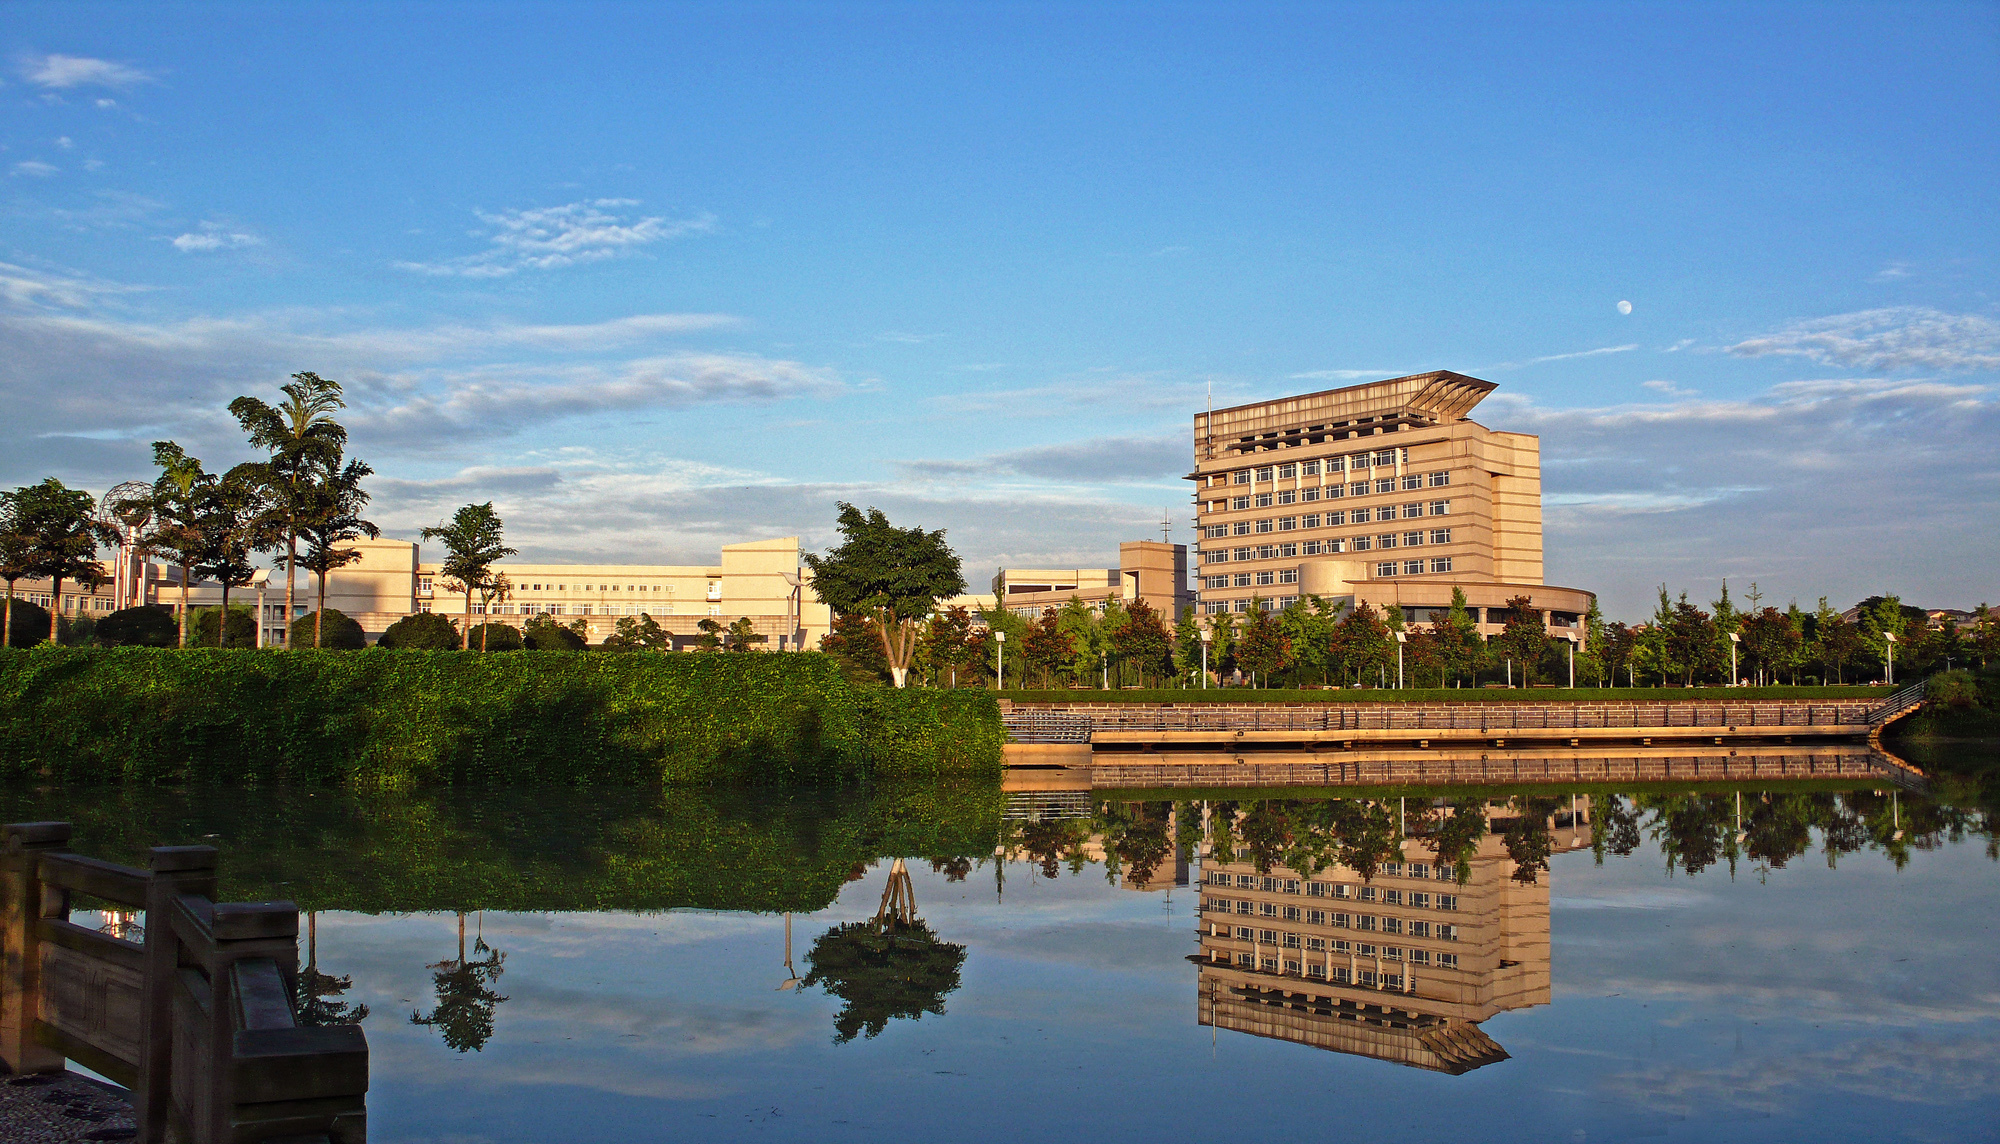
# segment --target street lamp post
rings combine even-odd
[[[1407,632],[1397,631],[1393,633],[1397,647],[1398,667],[1398,691],[1404,689],[1405,680],[1404,671],[1404,648],[1407,641]]]
[[[1569,687],[1572,691],[1576,688],[1574,654],[1579,641],[1575,633],[1566,633],[1565,638],[1568,645]]]
[[[995,636],[998,647],[998,675],[999,689],[1004,691],[1004,655],[1006,636],[1005,631],[996,631]]]
[[[1736,686],[1738,679],[1737,670],[1737,650],[1740,643],[1740,633],[1726,633],[1730,647],[1731,677],[1729,686]]]
[[[1890,633],[1884,633],[1884,638],[1886,642],[1887,662],[1887,683],[1892,686],[1895,682],[1893,657],[1895,646],[1898,641],[1898,637]]]
[[[1202,689],[1208,689],[1209,667],[1209,648],[1213,638],[1213,630],[1205,627],[1201,630],[1202,658]]]

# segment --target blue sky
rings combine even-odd
[[[1219,405],[1441,367],[1499,382],[1479,420],[1544,436],[1549,581],[1600,590],[1610,615],[1634,618],[1660,580],[1710,598],[1722,576],[1782,601],[1889,591],[1935,607],[1996,598],[2000,345],[1995,202],[2000,178],[2000,15],[1992,5],[1641,6],[613,5],[11,5],[0,45],[0,484],[57,476],[93,489],[148,473],[147,442],[171,435],[216,466],[249,456],[222,405],[310,368],[349,386],[355,452],[374,464],[377,520],[404,536],[469,500],[496,500],[519,547],[535,557],[708,561],[718,543],[793,532],[825,545],[836,499],[882,505],[895,519],[948,529],[976,583],[998,564],[1099,564],[1171,509],[1185,541],[1189,421],[1212,384]]]

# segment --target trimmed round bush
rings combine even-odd
[[[13,647],[29,647],[45,641],[49,634],[50,617],[47,610],[17,596],[11,602],[11,621],[8,644]]]
[[[189,646],[240,648],[254,648],[256,644],[256,622],[251,612],[232,607],[224,625],[220,619],[220,609],[206,608],[195,612],[191,619],[189,631]],[[223,640],[219,643],[217,638],[219,625],[223,630]]]
[[[318,647],[326,649],[359,649],[366,646],[365,635],[357,622],[335,609],[326,609]],[[309,613],[296,619],[290,629],[289,647],[297,649],[310,649],[314,647],[314,633],[315,617],[320,613]]]
[[[527,627],[524,638],[528,649],[542,651],[579,651],[585,649],[586,643],[583,637],[574,631],[551,622],[531,622]]]
[[[475,651],[483,650],[490,651],[508,651],[523,650],[525,645],[520,631],[511,625],[489,622],[474,626],[470,632],[469,647]]]
[[[458,650],[461,642],[457,625],[441,614],[421,612],[406,616],[392,624],[377,641],[377,647],[411,650]]]
[[[112,612],[98,621],[95,634],[98,641],[108,646],[172,647],[178,643],[178,625],[171,608],[159,605],[141,605]]]

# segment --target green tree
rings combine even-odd
[[[933,612],[924,630],[920,655],[932,674],[932,683],[947,681],[955,687],[961,677],[967,682],[982,678],[985,640],[975,631],[970,611],[961,605]]]
[[[91,589],[108,581],[95,557],[99,547],[119,543],[116,528],[97,519],[95,498],[85,491],[69,489],[52,476],[37,485],[20,487],[9,494],[9,531],[25,538],[27,574],[51,580],[51,605],[47,641],[57,643],[62,583],[69,580]]]
[[[1791,618],[1774,607],[1767,606],[1757,613],[1744,617],[1739,628],[1743,652],[1760,682],[1767,676],[1774,682],[1783,666],[1793,661],[1803,643],[1802,633],[1794,627]]]
[[[965,592],[960,560],[945,542],[945,532],[895,528],[880,510],[871,507],[865,515],[849,502],[839,502],[838,528],[845,540],[823,556],[808,554],[802,558],[813,574],[813,586],[820,599],[838,613],[867,613],[875,622],[894,685],[903,688],[916,642],[916,622],[930,614],[938,600]]]
[[[723,647],[723,636],[726,630],[719,620],[712,617],[705,617],[695,625],[701,634],[697,637],[696,646],[701,651],[721,651]]]
[[[351,650],[364,648],[366,644],[365,632],[356,621],[336,609],[323,609],[298,618],[291,623],[286,646],[294,648],[309,644],[318,648]]]
[[[316,618],[329,613],[325,603],[329,573],[362,558],[352,543],[364,537],[372,539],[380,536],[379,528],[361,516],[370,497],[360,484],[373,470],[361,461],[349,461],[343,466],[328,465],[317,468],[312,477],[316,492],[312,512],[299,523],[298,535],[308,543],[301,563],[316,575],[317,605],[313,647],[323,646]]]
[[[1813,618],[1815,631],[1813,649],[1814,658],[1835,677],[1835,682],[1844,682],[1844,666],[1862,652],[1863,646],[1860,636],[1854,625],[1846,621],[1828,605],[1827,597],[1821,597]]]
[[[168,609],[152,605],[141,605],[112,612],[101,619],[96,626],[97,639],[108,646],[138,646],[162,648],[175,646],[177,624]]]
[[[728,650],[732,652],[746,653],[757,650],[755,645],[767,642],[768,637],[755,631],[755,623],[746,615],[731,623],[727,628]]]
[[[1993,609],[1985,602],[1981,602],[1974,611],[1973,630],[1971,641],[1972,651],[1978,656],[1982,668],[2000,656],[2000,612]]]
[[[586,643],[583,633],[585,625],[581,618],[569,625],[558,623],[549,613],[538,613],[530,618],[523,630],[523,639],[527,650],[544,651],[579,651],[585,649]]]
[[[1278,617],[1279,630],[1289,645],[1293,676],[1316,675],[1321,684],[1329,683],[1333,667],[1332,656],[1335,630],[1342,606],[1317,595],[1306,595],[1295,606],[1285,609]]]
[[[496,1007],[510,998],[498,994],[491,984],[504,973],[505,954],[489,947],[482,937],[475,939],[473,959],[467,959],[464,939],[465,914],[458,913],[459,945],[457,958],[432,964],[437,1002],[429,1015],[411,1014],[410,1024],[437,1028],[447,1046],[459,1052],[480,1051],[493,1034]]]
[[[1600,686],[1604,685],[1606,671],[1605,654],[1606,625],[1594,594],[1582,621],[1583,646],[1577,654],[1578,669]]]
[[[1201,670],[1203,661],[1201,635],[1202,627],[1195,607],[1189,605],[1182,608],[1174,630],[1173,643],[1174,666],[1177,677],[1183,680],[1194,680]]]
[[[1137,599],[1126,613],[1122,621],[1110,634],[1110,646],[1114,655],[1137,670],[1141,685],[1148,683],[1150,678],[1172,674],[1173,670],[1170,653],[1171,644],[1169,634],[1159,613],[1143,599]]]
[[[1637,655],[1640,632],[1621,621],[1616,621],[1605,626],[1600,656],[1604,671],[1612,686],[1616,686],[1620,673],[1626,671],[1628,683],[1632,682],[1631,668]]]
[[[171,441],[152,442],[154,462],[161,470],[146,504],[154,519],[154,527],[139,546],[147,555],[168,557],[179,571],[180,599],[177,611],[179,631],[178,646],[187,646],[188,594],[194,568],[205,560],[210,543],[206,534],[207,515],[205,511],[208,491],[216,479],[204,471],[200,459],[188,456],[179,445]]]
[[[233,608],[200,608],[195,610],[191,623],[192,638],[194,646],[243,649],[250,649],[256,647],[257,623],[250,608],[240,605]]]
[[[1333,642],[1333,659],[1342,671],[1345,682],[1358,685],[1371,678],[1379,682],[1394,663],[1394,646],[1388,627],[1370,604],[1364,602],[1345,614],[1336,626]]]
[[[1057,612],[1057,625],[1071,650],[1068,661],[1060,666],[1060,672],[1073,680],[1097,679],[1101,658],[1105,653],[1101,629],[1094,614],[1077,596],[1071,596]]]
[[[401,618],[389,626],[378,639],[376,647],[407,650],[444,650],[461,648],[462,640],[459,628],[447,616],[429,612],[418,612]]]
[[[1245,629],[1238,643],[1236,656],[1239,667],[1263,678],[1268,687],[1271,676],[1286,669],[1291,663],[1291,644],[1282,631],[1277,617],[1266,608],[1261,598],[1253,597]]]
[[[1549,645],[1544,613],[1533,606],[1530,597],[1523,595],[1509,598],[1507,602],[1508,620],[1494,642],[1497,654],[1512,660],[1519,670],[1520,682],[1524,686],[1533,684],[1536,671]]]
[[[1912,625],[1904,607],[1897,596],[1871,597],[1860,605],[1856,626],[1860,644],[1878,665],[1886,664],[1889,656],[1889,635],[1900,641],[1908,641]],[[1906,643],[1897,650],[1907,653],[1908,647]]]
[[[1076,652],[1068,634],[1061,628],[1059,614],[1055,608],[1047,607],[1037,622],[1029,628],[1021,650],[1023,666],[1038,672],[1043,687],[1049,686],[1051,677],[1068,673],[1076,659]]]
[[[268,451],[270,459],[260,471],[268,497],[267,512],[284,541],[283,556],[287,572],[284,609],[288,624],[295,613],[295,571],[298,560],[298,539],[307,519],[316,512],[322,491],[315,487],[315,474],[338,468],[348,434],[329,414],[345,407],[340,384],[303,371],[280,389],[286,398],[274,407],[254,397],[239,396],[227,408],[247,433],[251,446]]]
[[[200,536],[203,542],[201,559],[194,569],[196,574],[217,582],[221,588],[221,608],[228,609],[230,589],[250,584],[257,571],[251,561],[254,552],[275,543],[279,535],[274,528],[265,478],[258,465],[243,465],[233,468],[220,479],[206,486],[200,505]]]
[[[468,504],[459,508],[449,522],[423,529],[420,536],[426,540],[436,539],[444,543],[448,554],[441,568],[442,574],[458,585],[465,597],[466,646],[469,650],[471,596],[485,587],[492,576],[492,565],[517,552],[503,543],[503,523],[490,501],[482,504]]]
[[[0,647],[12,647],[15,604],[15,586],[18,580],[31,576],[30,564],[32,545],[30,537],[16,527],[15,492],[0,492],[0,579],[4,579],[6,588],[4,612],[0,612]]]
[[[904,925],[863,921],[836,925],[816,939],[806,958],[810,973],[800,982],[802,988],[818,987],[844,1002],[834,1021],[836,1044],[844,1044],[861,1035],[869,1039],[881,1033],[891,1019],[920,1019],[923,1014],[943,1014],[945,996],[959,987],[966,947],[940,941],[923,920],[914,919]]]
[[[478,645],[482,651],[492,651],[499,652],[524,650],[525,642],[519,629],[507,624],[488,621],[474,626],[469,641]]]

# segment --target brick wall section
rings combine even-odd
[[[1704,701],[1528,703],[1429,703],[1145,704],[1086,702],[1019,702],[1001,700],[1002,717],[1089,717],[1093,730],[1351,730],[1420,729],[1492,731],[1594,728],[1755,727],[1811,727],[1866,724],[1879,700],[1830,700],[1818,702],[1748,702]]]

